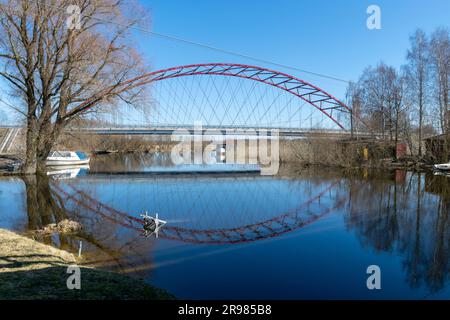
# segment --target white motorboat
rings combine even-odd
[[[67,166],[82,165],[86,165],[90,163],[90,159],[85,153],[77,151],[76,152],[70,151],[54,151],[47,157],[46,164],[48,166]]]
[[[434,167],[436,170],[446,171],[450,171],[450,163],[445,163],[447,164],[435,164]]]

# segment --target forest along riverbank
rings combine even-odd
[[[81,273],[81,290],[68,290],[67,285],[67,280],[70,275],[67,271],[68,266],[79,263],[73,254],[35,241],[6,230],[0,229],[0,300],[7,299],[105,299],[139,299],[143,300],[158,299],[175,299],[172,295],[163,290],[150,286],[142,280],[115,273],[102,271],[84,267],[80,267]]]

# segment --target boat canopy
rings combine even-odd
[[[74,152],[76,153],[80,160],[84,160],[88,159],[87,155],[85,153],[78,151]]]
[[[68,158],[72,156],[71,152],[67,151],[53,151],[50,155],[49,157],[59,157]]]

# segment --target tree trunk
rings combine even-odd
[[[35,117],[29,117],[27,121],[26,145],[26,156],[25,163],[22,169],[22,173],[27,175],[36,173],[37,165],[37,140],[38,134],[37,121]]]
[[[398,159],[397,150],[398,146],[399,136],[399,125],[398,127],[399,120],[399,116],[398,107],[396,110],[395,127],[395,156],[396,162]]]
[[[445,161],[450,161],[450,115],[449,94],[448,86],[447,86],[444,92],[443,97],[445,109],[445,125],[444,132],[445,136],[444,143],[444,153]]]
[[[45,172],[46,168],[46,162],[47,158],[59,137],[64,126],[59,121],[53,124],[49,121],[43,123],[38,127],[37,119],[33,121],[29,120],[27,130],[27,147],[25,164],[22,170],[24,174],[33,174]]]
[[[40,127],[39,136],[37,142],[37,172],[41,172],[45,171],[45,166],[46,160],[53,146],[54,142],[53,138],[52,125],[50,119],[44,120]]]
[[[422,72],[421,72],[419,76],[419,94],[418,99],[419,97],[419,148],[418,153],[419,151],[419,157],[423,156],[422,146],[423,132],[424,105],[424,76]]]
[[[42,126],[40,132],[38,141],[37,154],[37,171],[41,172],[45,171],[46,165],[46,160],[52,149],[58,140],[62,131],[64,127],[62,123],[58,121],[53,125],[50,121]]]

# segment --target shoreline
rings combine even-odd
[[[55,300],[171,300],[176,298],[166,291],[149,285],[143,280],[120,274],[96,269],[80,265],[81,290],[68,290],[67,285],[67,279],[71,276],[67,268],[80,262],[73,254],[38,242],[34,240],[4,229],[0,229],[0,301],[5,299],[12,300],[46,299]]]
[[[16,155],[0,155],[0,176],[14,176],[21,175],[21,173],[18,169],[23,161],[23,157]]]
[[[382,162],[375,165],[371,162],[353,166],[337,165],[331,165],[320,163],[311,163],[298,161],[284,161],[281,159],[279,164],[288,165],[293,165],[301,167],[308,167],[337,168],[353,170],[368,169],[397,170],[401,170],[417,172],[430,172],[435,171],[432,165],[422,162],[414,160],[396,161],[392,159],[385,159],[380,161]],[[6,156],[0,155],[0,177],[5,176],[21,176],[24,174],[18,170],[19,165],[17,164],[22,161],[19,157],[11,156]],[[104,155],[122,153],[122,152],[112,153],[106,152],[104,153],[96,153],[100,155]],[[134,152],[123,152],[128,154]]]

